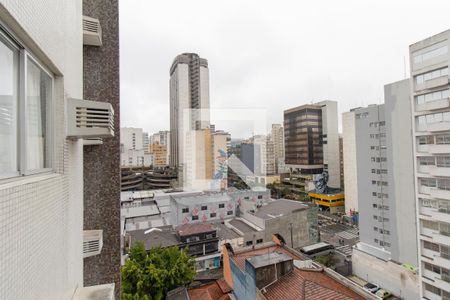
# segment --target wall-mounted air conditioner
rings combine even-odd
[[[103,230],[84,230],[83,233],[83,256],[84,258],[97,255],[101,253],[102,248],[103,244]]]
[[[102,32],[99,20],[91,17],[83,16],[83,44],[85,45],[96,46],[102,46]]]
[[[67,138],[83,138],[87,139],[94,138],[99,138],[114,137],[114,111],[110,103],[69,98],[67,104],[67,118],[68,122],[67,126]]]

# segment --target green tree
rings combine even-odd
[[[165,299],[167,292],[176,287],[190,283],[194,278],[195,274],[195,260],[188,255],[187,248],[183,250],[179,250],[177,246],[165,248],[158,247],[151,249],[149,255],[141,242],[137,242],[135,246],[131,248],[128,258],[121,270],[122,278],[122,296],[123,300],[160,300]]]

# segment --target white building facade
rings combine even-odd
[[[449,45],[450,31],[446,31],[418,42],[410,46],[410,61],[412,94],[411,99],[413,107],[413,126],[415,159],[416,201],[418,232],[419,260],[419,271],[421,282],[421,299],[450,299],[450,293],[450,255],[450,216],[449,212],[450,196],[450,134],[449,77],[448,73],[449,61]]]

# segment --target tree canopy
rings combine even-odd
[[[195,269],[195,260],[188,255],[187,248],[181,251],[177,246],[165,248],[157,247],[152,249],[148,255],[141,241],[137,242],[135,246],[131,248],[128,258],[121,270],[122,278],[122,296],[123,300],[158,300],[165,299],[167,292],[174,288],[191,282],[196,274]]]

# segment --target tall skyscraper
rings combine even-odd
[[[194,53],[183,53],[175,58],[170,69],[170,128],[171,134],[170,157],[170,165],[174,167],[181,167],[184,162],[184,150],[185,138],[189,131],[196,130],[201,130],[209,127],[209,111],[201,115],[200,109],[209,109],[209,72],[207,60]]]
[[[338,122],[337,113],[337,101],[323,101],[315,104],[304,105],[286,110],[284,112],[285,153],[285,163],[291,170],[294,169],[303,175],[310,175],[319,174],[326,170],[329,174],[329,179],[328,186],[335,188],[340,188],[340,171],[339,148]]]
[[[280,171],[278,167],[280,163],[284,161],[285,151],[284,129],[283,128],[281,124],[272,124],[271,135],[271,140],[273,144],[273,149],[275,164],[275,172],[279,174]]]
[[[358,201],[360,242],[355,247],[353,253],[353,270],[356,275],[377,283],[391,291],[408,299],[416,299],[419,294],[414,274],[404,269],[401,264],[417,265],[417,244],[410,234],[416,227],[414,197],[413,164],[411,124],[407,121],[411,112],[409,79],[385,85],[385,105],[370,105],[365,108],[357,108],[344,115],[344,150],[350,166],[344,178],[345,182],[346,198]],[[352,189],[356,181],[358,187]],[[354,211],[355,207],[346,208]]]
[[[412,105],[415,163],[416,196],[418,215],[419,263],[421,279],[421,298],[426,299],[450,299],[450,293],[450,223],[450,141],[449,68],[449,48],[450,29],[409,46],[412,92],[411,99]]]

